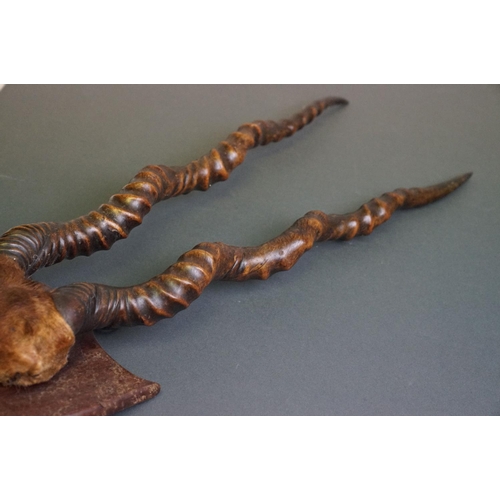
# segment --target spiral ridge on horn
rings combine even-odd
[[[151,325],[162,319],[171,317],[187,307],[200,296],[204,289],[214,280],[241,281],[252,279],[268,279],[272,274],[291,269],[301,256],[317,242],[332,240],[349,240],[357,236],[370,234],[375,228],[388,220],[396,210],[421,206],[434,202],[452,192],[469,179],[472,174],[465,174],[440,184],[424,188],[398,189],[371,200],[354,212],[341,215],[329,214],[319,211],[310,211],[279,236],[259,246],[251,247],[236,247],[221,243],[202,243],[184,254],[163,273],[140,285],[121,288],[86,283],[67,286],[56,290],[53,295],[59,310],[76,332],[89,329],[139,324]]]
[[[72,259],[81,255],[90,255],[97,251],[109,249],[116,241],[127,237],[131,230],[138,226],[154,205],[160,201],[196,190],[207,190],[212,184],[226,180],[234,169],[243,162],[249,149],[279,141],[294,134],[312,121],[328,107],[347,104],[346,99],[330,97],[315,102],[289,119],[278,121],[255,121],[241,126],[207,154],[183,167],[177,168],[161,165],[150,165],[143,168],[119,193],[112,196],[108,202],[86,215],[65,223],[49,223],[31,224],[12,228],[0,238],[0,253],[12,258],[30,275],[41,267],[50,266],[65,259]]]

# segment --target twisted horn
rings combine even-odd
[[[41,267],[50,266],[65,259],[72,259],[80,255],[90,255],[96,251],[109,249],[116,241],[127,237],[131,230],[141,224],[144,216],[148,214],[154,204],[166,199],[196,190],[206,190],[214,183],[226,180],[234,169],[243,162],[248,150],[272,142],[277,142],[294,134],[312,121],[328,107],[348,104],[344,98],[330,97],[315,102],[291,118],[279,122],[269,121],[255,121],[241,126],[207,154],[183,167],[176,168],[160,165],[151,165],[144,168],[117,194],[111,197],[107,203],[86,215],[65,223],[41,223],[18,226],[5,233],[0,239],[0,256],[5,255],[16,261],[28,277]]]
[[[260,246],[246,248],[230,246],[223,243],[202,243],[180,257],[178,261],[164,272],[144,284],[122,288],[84,283],[61,287],[53,292],[53,299],[58,309],[75,333],[91,329],[136,324],[151,325],[162,319],[171,317],[191,304],[212,280],[227,280],[242,281],[250,279],[266,279],[274,273],[290,269],[305,252],[311,248],[315,242],[330,240],[348,240],[360,235],[368,235],[378,226],[387,221],[396,210],[422,206],[433,202],[449,194],[469,179],[472,174],[468,173],[440,184],[424,188],[398,189],[373,199],[354,212],[342,215],[328,215],[319,211],[309,212],[278,237]]]

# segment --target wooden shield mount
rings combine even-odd
[[[65,415],[92,415],[96,416],[111,415],[155,397],[160,392],[160,385],[135,376],[116,362],[101,348],[92,331],[77,336],[77,342],[71,351],[68,364],[54,377],[48,382],[28,387],[0,387],[0,416],[42,415],[46,416]]]

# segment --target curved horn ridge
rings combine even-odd
[[[53,294],[57,307],[76,332],[82,330],[138,324],[151,325],[162,319],[171,317],[191,304],[213,280],[243,281],[251,279],[266,279],[275,273],[291,269],[303,254],[317,242],[332,240],[349,240],[357,236],[370,234],[375,228],[388,220],[396,210],[429,204],[449,194],[471,177],[469,173],[440,184],[424,188],[398,189],[371,200],[354,212],[341,215],[329,214],[319,211],[310,211],[280,235],[266,243],[253,247],[236,247],[221,243],[201,243],[183,255],[163,273],[140,285],[119,288],[102,285],[78,284],[59,288]]]
[[[255,121],[241,126],[207,154],[183,167],[177,168],[161,165],[150,165],[145,167],[117,194],[112,196],[108,202],[86,215],[65,223],[46,223],[17,226],[0,237],[0,253],[14,259],[29,276],[38,269],[55,264],[65,259],[71,259],[81,255],[90,255],[97,251],[109,249],[116,241],[127,237],[131,230],[141,224],[143,219],[149,212],[154,204],[166,199],[196,190],[207,190],[212,184],[226,180],[234,169],[243,162],[249,149],[279,141],[294,134],[312,121],[328,107],[348,104],[344,98],[330,97],[311,104],[289,119],[278,121]]]

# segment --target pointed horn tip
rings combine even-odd
[[[329,101],[331,104],[332,105],[348,105],[349,103],[350,102],[346,99],[341,97],[332,96],[325,98],[325,101]]]
[[[460,185],[464,183],[470,179],[473,174],[473,172],[469,172],[462,175],[458,176],[454,179],[452,179]]]

